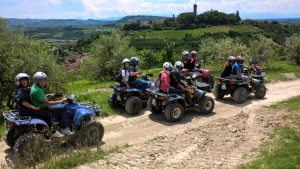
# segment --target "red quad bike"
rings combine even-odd
[[[263,82],[264,81],[262,81],[258,79],[250,78],[249,77],[248,82],[245,80],[235,80],[218,77],[219,78],[215,78],[216,82],[221,82],[215,86],[213,93],[216,99],[221,99],[226,95],[230,94],[236,102],[240,104],[245,102],[247,99],[248,94],[253,93],[254,93],[256,98],[259,99],[265,98],[264,97],[266,93],[266,88]]]
[[[265,69],[260,67],[259,60],[261,59],[256,60],[252,60],[250,57],[250,62],[249,66],[250,64],[249,74],[260,75],[265,76],[266,74],[266,73]]]
[[[202,73],[196,72],[189,72],[189,70],[187,69],[182,69],[181,74],[182,75],[184,79],[190,79],[195,82],[199,84],[199,82],[209,84],[210,87],[208,88],[213,89],[214,87],[214,78],[212,74],[211,73],[210,69],[206,68],[200,68],[200,64],[196,64],[195,69],[202,70]],[[183,63],[185,64],[186,60],[183,59]],[[197,88],[202,90],[204,89],[202,88]],[[186,78],[189,77],[191,78]]]

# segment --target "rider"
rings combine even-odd
[[[131,85],[133,87],[136,88],[136,85],[134,81],[129,81],[129,78],[130,74],[128,70],[130,65],[130,60],[126,58],[122,61],[123,66],[120,71],[121,71],[122,79],[122,81],[120,83],[121,86],[127,86],[125,87],[130,88]]]
[[[43,120],[48,124],[50,131],[52,131],[52,125],[53,115],[50,113],[44,110],[40,109],[40,107],[33,106],[31,103],[30,96],[30,90],[29,86],[30,80],[29,76],[25,73],[19,73],[15,78],[15,82],[17,86],[17,87],[13,94],[13,98],[15,99],[17,106],[17,110],[19,111],[19,115],[26,116],[33,116],[39,118]],[[63,135],[57,131],[53,131],[52,133],[52,137],[63,137]]]
[[[180,90],[185,93],[186,106],[192,106],[193,104],[193,102],[192,102],[189,90],[184,87],[188,87],[187,83],[181,80],[182,78],[179,72],[183,69],[183,63],[180,61],[176,61],[178,62],[175,62],[174,66],[171,72],[171,74],[173,74],[174,79],[170,78],[170,85]]]
[[[46,86],[47,79],[47,75],[43,72],[36,72],[34,75],[34,79],[35,83],[31,89],[30,93],[30,97],[33,105],[39,107],[43,110],[45,110],[55,114],[59,114],[60,116],[60,121],[61,129],[60,131],[65,135],[69,135],[74,134],[68,130],[68,126],[67,109],[65,106],[60,106],[56,104],[58,104],[67,101],[67,98],[64,98],[58,101],[49,101],[46,96],[52,96],[52,97],[56,94],[45,94],[44,90],[43,90]]]
[[[239,79],[243,79],[242,78],[246,80],[249,79],[245,76],[241,76],[243,75],[241,73],[244,66],[243,64],[244,62],[244,57],[242,56],[237,56],[237,57],[236,61],[237,60],[232,67],[232,74],[238,76],[235,78]]]
[[[135,82],[136,86],[141,88],[141,91],[144,92],[145,92],[148,86],[148,82],[143,80],[137,79],[137,78],[141,73],[141,72],[139,69],[137,72],[136,67],[138,64],[139,59],[136,57],[132,57],[130,58],[131,66],[129,68],[129,74],[130,72],[129,80],[127,81]]]
[[[195,69],[196,63],[195,63],[197,59],[197,53],[196,51],[192,51],[190,56],[188,51],[183,51],[182,54],[182,61],[184,64],[184,68],[189,70],[189,72],[197,72],[202,73],[202,70],[198,69]]]
[[[165,62],[163,65],[163,71],[161,71],[160,76],[160,85],[159,87],[160,91],[164,92],[165,93],[174,93],[179,95],[182,96],[182,93],[180,89],[177,89],[171,86],[170,85],[170,78],[176,78],[172,76],[174,75],[170,73],[172,72],[171,71],[173,67],[173,65],[169,62]]]
[[[223,73],[222,71],[221,77],[224,78],[228,78],[235,79],[238,77],[235,75],[233,75],[232,71],[232,67],[235,63],[236,61],[236,57],[232,56],[229,56],[228,60],[229,61],[225,63]]]

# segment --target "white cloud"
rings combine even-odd
[[[163,0],[67,0],[47,0],[43,1],[39,0],[1,0],[0,12],[0,16],[6,17],[33,18],[71,18],[94,19],[113,17],[131,15],[148,15],[171,16],[175,13],[175,17],[182,12],[193,12],[193,4],[197,3],[197,12],[200,13],[213,9],[228,13],[234,13],[238,10],[242,14],[246,13],[249,14],[253,13],[254,14],[272,13],[278,15],[288,14],[295,15],[295,17],[300,17],[300,0],[219,0],[183,0],[180,1],[176,0],[173,1],[169,0],[161,1]],[[5,6],[5,1],[10,2],[12,1],[17,4],[13,6],[9,5]],[[69,10],[64,10],[64,5],[69,4]]]

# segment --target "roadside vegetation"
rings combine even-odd
[[[299,148],[300,140],[300,131],[299,133],[300,125],[300,109],[299,102],[300,96],[295,97],[270,106],[271,109],[278,110],[283,110],[291,112],[289,116],[285,119],[284,125],[276,128],[269,134],[271,140],[266,143],[262,144],[256,151],[260,153],[258,157],[249,163],[241,166],[238,168],[245,169],[255,169],[260,168],[265,169],[282,168],[286,168],[293,169],[300,168],[300,153],[299,155],[300,147]]]

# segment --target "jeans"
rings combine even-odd
[[[192,105],[193,104],[192,101],[191,96],[189,90],[185,88],[185,99],[186,103],[189,103],[187,104]],[[182,91],[181,88],[177,87],[174,88],[178,89]]]
[[[198,69],[192,69],[188,71],[191,72],[198,72],[202,74],[203,73],[202,70]]]
[[[167,92],[163,92],[161,89],[160,92],[167,93],[171,93],[176,94],[182,96],[182,91],[178,89],[174,88],[168,88]]]
[[[54,116],[59,115],[60,119],[60,125],[62,129],[66,129],[68,126],[67,112],[67,108],[65,106],[59,105],[54,105],[52,106],[51,106],[43,108],[43,110],[45,110],[53,114]]]
[[[131,87],[137,88],[137,86],[135,82],[136,81],[127,81],[127,84]],[[122,80],[120,83],[121,86],[126,86],[126,85]]]
[[[147,91],[146,90],[148,87],[148,82],[144,80],[135,80],[134,83],[135,81],[136,85],[143,93]]]
[[[19,115],[26,116],[31,116],[41,119],[45,121],[49,127],[50,128],[52,127],[53,115],[47,111],[41,109],[39,110],[35,110],[23,112],[18,112],[21,114]]]

